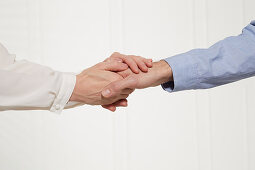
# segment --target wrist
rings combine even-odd
[[[158,79],[156,84],[154,85],[157,86],[161,84],[165,83],[169,81],[173,81],[173,75],[172,70],[168,63],[166,61],[163,60],[153,63],[153,67],[155,67],[156,75],[157,77],[158,75]]]
[[[76,81],[75,86],[73,90],[72,94],[69,100],[70,101],[81,102],[77,99],[79,98],[77,92],[78,86],[80,79],[79,75],[76,75]]]
[[[170,81],[173,81],[173,74],[172,70],[170,66],[165,60],[161,60],[160,62],[161,64],[161,68],[162,78],[164,82],[163,83]]]

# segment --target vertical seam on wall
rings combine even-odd
[[[197,149],[196,147],[197,166],[198,170],[200,170],[201,169],[200,164],[200,155],[199,142],[200,144],[199,139],[199,128],[198,130],[199,125],[199,121],[198,117],[199,117],[198,109],[199,111],[198,106],[198,93],[196,90],[195,94],[196,106],[196,110],[195,117],[196,115],[195,122],[196,120],[195,124],[196,138],[196,145]],[[193,0],[192,3],[192,8],[193,30],[193,48],[197,47],[196,46],[196,25],[195,27],[196,23],[195,13],[196,7],[195,9],[196,0]]]
[[[112,161],[111,164],[112,164],[111,166],[113,170],[116,170],[116,153],[117,155],[116,146],[116,134],[115,125],[116,119],[113,113],[111,116],[111,127],[110,129],[112,134],[111,139],[112,140],[111,145],[112,149],[111,150]],[[111,7],[112,1],[110,0],[108,0],[109,18],[109,48],[111,51],[113,44],[113,38],[112,27],[113,23],[112,19],[113,20],[111,11],[112,9],[112,5]]]
[[[213,141],[212,128],[212,111],[211,107],[212,109],[211,102],[211,93],[212,92],[208,91],[208,102],[209,100],[208,104],[209,110],[208,108],[209,112],[209,139],[210,151],[209,149],[210,155],[210,166],[211,168],[209,169],[213,170],[214,169],[213,164],[213,143],[212,139]],[[206,22],[206,38],[207,46],[209,45],[208,40],[209,42],[209,37],[208,32],[209,34],[208,25],[209,21],[208,12],[208,0],[205,0],[205,10],[206,14],[205,12]]]
[[[244,168],[248,170],[249,168],[249,152],[248,154],[249,148],[249,142],[248,131],[249,127],[248,122],[248,86],[247,82],[245,82],[244,93],[244,98],[245,102],[244,100],[245,105],[244,108],[245,112],[244,117],[244,131],[245,147],[244,145],[245,150],[244,157],[245,157],[244,161],[245,165],[244,165],[245,167]],[[242,15],[243,15],[242,19],[243,25],[247,25],[245,23],[246,19],[245,6],[245,0],[242,0]]]
[[[122,36],[122,40],[121,38],[122,44],[122,50],[126,51],[125,50],[125,39],[126,41],[125,36],[125,30],[124,17],[125,19],[124,14],[124,3],[125,5],[124,0],[120,0],[121,2],[121,22]]]
[[[112,154],[113,152],[113,169],[116,170],[126,170],[128,165],[128,151],[127,153],[128,147],[127,148],[128,138],[128,133],[127,135],[128,127],[127,123],[128,117],[127,112],[125,109],[124,114],[120,115],[113,114],[112,121],[112,129],[113,133],[112,140],[113,140],[112,145],[113,149]],[[125,33],[124,26],[124,4],[123,6],[124,2],[123,0],[109,0],[109,13],[110,25],[109,29],[110,35],[110,46],[111,50],[117,45],[120,51],[124,49],[124,37]],[[118,32],[116,34],[114,30]]]
[[[123,52],[127,52],[125,50],[125,43],[126,39],[125,32],[125,11],[124,13],[125,6],[125,2],[124,0],[120,0],[121,2],[121,29],[122,29],[121,33],[122,37],[121,38],[122,48]],[[126,160],[126,170],[129,170],[130,169],[129,165],[130,161],[129,146],[129,133],[128,129],[129,129],[128,123],[129,125],[129,117],[128,110],[125,110],[126,116],[126,121],[125,119],[126,123],[126,158],[125,156]]]
[[[125,159],[124,162],[125,160],[125,165],[124,169],[127,170],[129,169],[129,161],[128,157],[129,159],[128,148],[128,140],[129,142],[128,137],[128,110],[126,110],[124,111],[126,115],[125,116],[125,120],[124,118],[125,124],[125,129],[122,129],[126,131],[124,132],[126,136],[125,141],[126,139],[125,144],[125,149],[124,153],[125,155],[123,159]],[[121,8],[121,12],[120,10],[121,17],[120,22],[121,22],[120,26],[121,24],[121,42],[122,46],[121,47],[124,53],[125,53],[125,24],[124,19],[125,19],[124,15],[125,17],[124,8],[125,10],[124,3],[125,5],[124,0],[119,0],[120,2]]]
[[[198,169],[205,168],[202,166],[201,158],[204,156],[208,156],[208,159],[207,159],[210,165],[208,165],[209,169],[212,169],[212,144],[211,146],[212,140],[212,129],[211,124],[212,126],[211,110],[211,104],[210,93],[208,90],[206,97],[208,100],[208,107],[207,111],[208,116],[206,121],[208,122],[208,140],[202,142],[206,142],[206,143],[208,147],[209,155],[203,155],[208,153],[207,152],[205,153],[201,150],[200,145],[204,143],[201,143],[200,142],[200,138],[199,138],[201,134],[199,132],[199,122],[201,121],[199,118],[199,106],[198,101],[199,95],[197,91],[196,93],[196,103],[197,115],[196,113],[197,119],[197,146],[198,146],[197,150],[198,154],[197,153],[198,165]],[[203,6],[204,11],[203,12],[205,16],[203,24],[205,33],[205,44],[203,45],[208,45],[208,4],[207,0],[205,0]],[[196,41],[195,41],[197,36],[196,33],[196,28],[194,25],[194,37],[195,35],[194,41],[194,45]],[[193,7],[194,22],[196,20],[195,15],[195,4]],[[193,1],[196,2],[196,1],[197,0]]]
[[[38,20],[39,25],[38,28],[39,26],[40,38],[40,54],[41,52],[40,57],[41,63],[45,64],[43,63],[45,62],[44,55],[44,38],[43,23],[43,13],[44,15],[43,11],[44,13],[43,8],[42,1],[40,1],[40,3],[37,1],[39,0],[35,1],[37,2],[36,5],[39,11],[37,12],[39,13],[38,16],[39,22]]]
[[[29,1],[30,0],[26,0],[26,5],[27,11],[26,9],[27,17],[27,32],[28,30],[27,37],[28,38],[27,51],[30,58],[31,56],[31,16],[30,18],[31,9],[30,5],[31,5]]]

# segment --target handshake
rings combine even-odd
[[[93,105],[102,105],[102,107],[107,109],[111,111],[115,111],[117,107],[127,107],[127,97],[136,89],[141,89],[156,86],[169,81],[173,81],[173,77],[171,67],[164,61],[154,62],[150,59],[146,59],[139,56],[129,55],[124,55],[116,52],[104,61],[93,66],[85,70],[76,76],[76,84],[71,97],[70,96],[70,101],[74,101],[79,102],[86,104]]]

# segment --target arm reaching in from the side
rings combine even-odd
[[[135,88],[143,88],[158,85],[162,83],[162,87],[169,92],[173,92],[196,89],[206,89],[215,87],[230,83],[254,76],[255,76],[255,21],[252,21],[249,25],[245,27],[240,35],[226,38],[218,42],[206,49],[195,49],[182,54],[167,58],[165,60],[170,67],[171,71],[171,75],[168,81],[164,82],[162,78],[164,68],[154,68],[156,63],[151,70],[152,72],[148,71],[148,74],[128,77],[127,80],[112,83],[109,88],[110,90],[109,97],[116,95],[120,89],[119,85],[124,81],[127,81],[133,78],[137,83]],[[157,73],[152,76],[153,70],[162,70]]]
[[[126,99],[131,91],[129,91],[114,98],[108,99],[104,98],[101,94],[103,88],[112,82],[123,79],[123,77],[116,73],[128,69],[128,65],[124,63],[116,61],[106,62],[102,62],[85,70],[81,73],[77,75],[70,73],[58,72],[48,67],[23,60],[19,61],[15,60],[15,56],[8,53],[8,52],[0,43],[0,77],[2,81],[0,84],[0,111],[9,110],[49,110],[53,112],[61,112],[64,108],[76,106],[78,102],[82,104],[98,105],[116,103],[117,106],[126,106]]]

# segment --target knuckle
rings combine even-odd
[[[116,57],[120,56],[120,53],[119,52],[115,52],[113,53],[112,53],[111,57]]]
[[[100,68],[104,66],[106,64],[102,62],[99,63],[94,66],[96,66]]]
[[[141,65],[144,65],[144,62],[142,60],[138,60],[137,63]]]
[[[114,67],[118,65],[118,63],[114,60],[110,62],[110,65]]]
[[[137,60],[141,59],[140,58],[139,56],[134,56],[136,55],[133,56],[131,57]]]
[[[104,60],[107,62],[111,61],[111,58],[109,57]]]
[[[110,61],[107,66],[110,68],[117,68],[118,67],[118,63],[115,61]]]
[[[134,55],[129,55],[129,57],[133,58],[137,56]]]
[[[124,97],[122,98],[126,98],[125,99],[129,97],[129,95],[127,94],[122,96]]]
[[[122,59],[126,62],[131,62],[133,60],[129,57],[126,56]]]

